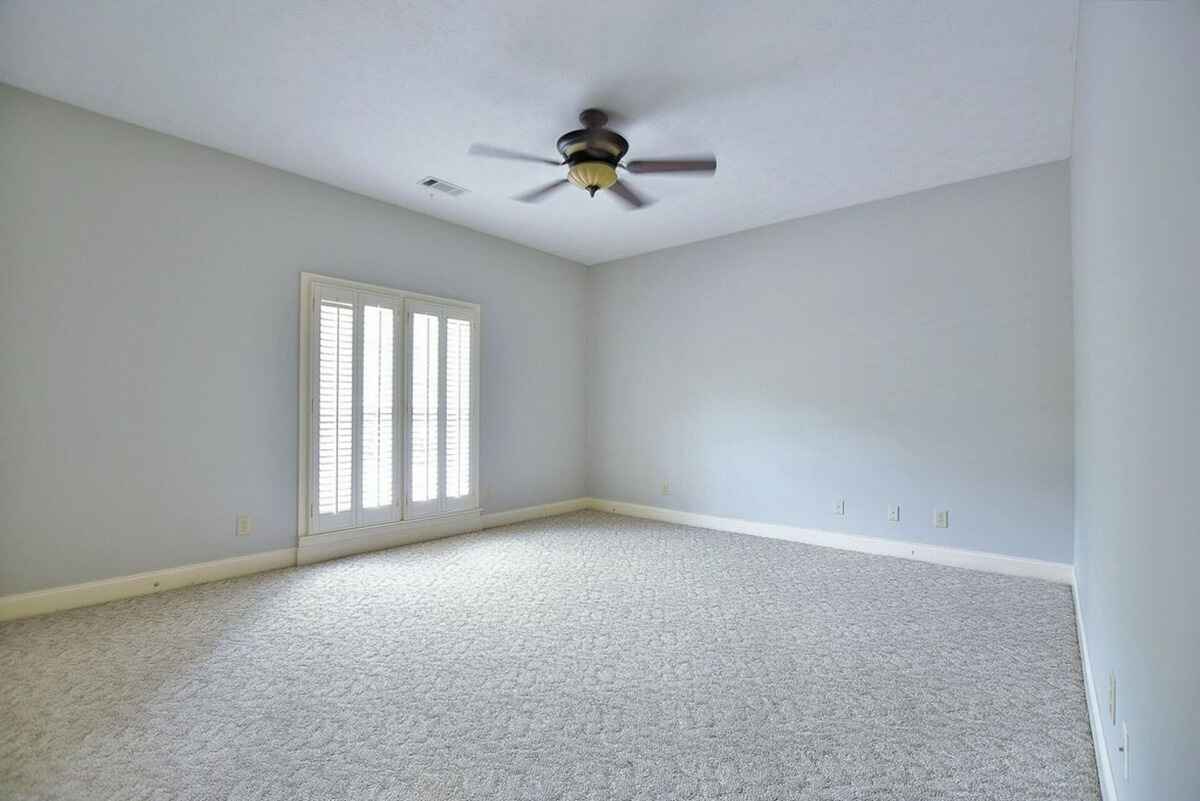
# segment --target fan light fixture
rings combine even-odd
[[[573,184],[588,191],[590,195],[594,196],[597,190],[610,188],[618,180],[616,172],[612,165],[604,162],[594,161],[576,163],[569,169],[568,180]]]

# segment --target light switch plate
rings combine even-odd
[[[899,505],[890,505],[888,509],[888,520],[891,522],[900,522],[900,509]]]
[[[252,521],[250,515],[246,514],[241,514],[237,516],[236,532],[238,536],[247,536],[253,531]]]
[[[934,526],[937,528],[949,528],[949,510],[941,509],[943,510],[936,510],[934,514]]]
[[[1110,720],[1112,725],[1116,725],[1117,721],[1116,709],[1117,699],[1116,677],[1114,672],[1109,672],[1109,684],[1108,705]]]
[[[833,514],[839,516],[845,516],[845,498],[839,498],[834,500],[833,509]]]

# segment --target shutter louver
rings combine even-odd
[[[467,320],[448,318],[446,326],[446,498],[460,498],[471,493],[470,467],[471,417],[471,323]]]
[[[418,504],[439,499],[439,483],[440,383],[439,316],[414,312],[412,316],[412,328],[410,450],[411,501]]]
[[[366,509],[389,507],[393,504],[394,483],[394,336],[395,312],[389,307],[367,304],[362,307],[363,327],[361,450],[361,508]]]
[[[324,515],[347,512],[352,509],[353,453],[354,308],[352,304],[322,299],[319,312],[317,477],[318,513]]]

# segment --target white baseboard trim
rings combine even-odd
[[[300,537],[298,547],[272,551],[23,593],[0,596],[0,621],[12,620],[148,594],[281,568],[302,565],[444,537],[589,508],[592,499],[577,498],[563,501],[484,515],[475,510],[427,519],[371,527],[365,529]]]
[[[296,553],[296,565],[304,565],[355,554],[380,550],[480,530],[481,512],[477,509],[430,518],[406,521],[338,532],[301,536]]]
[[[1073,569],[1071,564],[1046,561],[985,552],[804,528],[782,524],[764,523],[601,499],[591,499],[591,509],[697,527],[759,536],[865,553],[903,558],[949,566],[1008,575],[1037,578],[1063,584],[1072,584]]]
[[[1077,636],[1080,652],[1085,685],[1086,699],[1099,779],[1103,801],[1119,801],[1106,745],[1103,709],[1093,679],[1082,612],[1079,602],[1077,585],[1073,575],[1072,592],[1077,628]]]
[[[567,500],[482,515],[481,528],[485,529],[517,523],[592,508],[593,499],[585,497],[581,497]]]
[[[296,547],[0,597],[0,621],[22,618],[296,565],[301,565],[550,516],[591,509],[692,526],[781,539],[860,552],[901,557],[952,566],[1020,576],[1028,576],[1069,584],[1073,581],[1071,565],[982,552],[957,549],[707,515],[636,504],[585,497],[483,515],[478,510],[357,530],[302,537]],[[1084,632],[1080,623],[1081,648]]]
[[[87,606],[276,569],[294,566],[296,551],[293,547],[277,550],[206,562],[18,594],[0,596],[0,621],[34,616],[79,607]]]

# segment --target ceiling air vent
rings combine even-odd
[[[450,182],[430,176],[423,179],[418,183],[422,186],[436,190],[451,196],[457,196],[466,192],[467,190]]]

